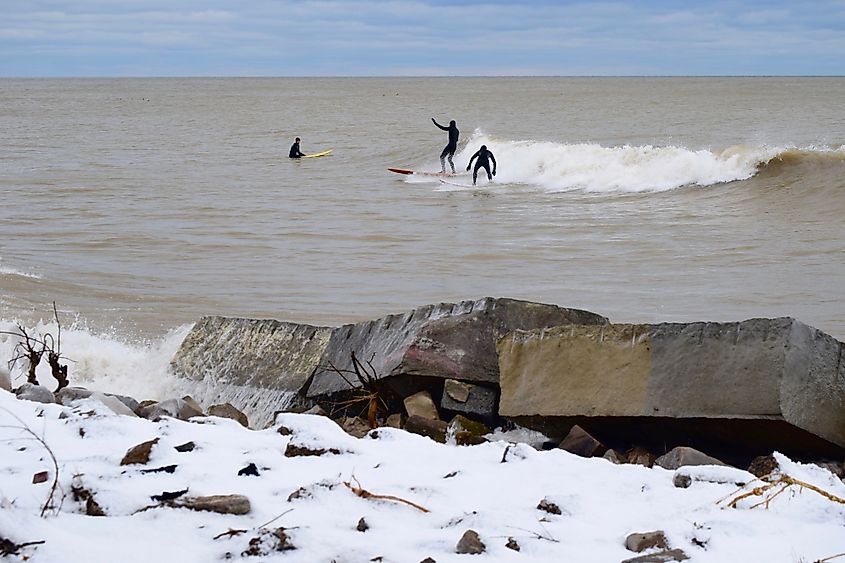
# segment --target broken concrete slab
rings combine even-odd
[[[511,299],[487,297],[479,300],[424,306],[400,315],[390,315],[376,320],[343,326],[333,331],[320,364],[324,366],[333,365],[341,369],[350,369],[353,351],[360,358],[372,358],[372,365],[378,378],[401,375],[497,384],[499,377],[499,367],[496,352],[496,341],[512,330],[550,327],[562,324],[603,324],[608,321],[605,317],[585,311]],[[308,398],[326,397],[349,391],[349,384],[330,370],[323,368],[315,372],[307,388]],[[403,396],[411,393],[396,389]],[[351,381],[356,388],[360,382]]]
[[[795,458],[842,457],[845,452],[845,366],[842,343],[822,332],[788,317],[727,323],[576,325],[529,331],[515,331],[498,342],[501,378],[500,414],[551,436],[562,436],[576,423],[611,447],[639,444],[657,452],[680,445],[692,446],[734,463],[777,449]]]

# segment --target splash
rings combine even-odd
[[[660,192],[691,186],[709,186],[751,178],[775,158],[791,158],[796,151],[795,147],[750,147],[738,145],[720,150],[701,149],[697,150],[674,146],[659,147],[650,145],[609,147],[589,143],[571,144],[536,141],[516,141],[500,140],[476,131],[456,160],[466,163],[475,151],[483,144],[493,152],[499,165],[496,183],[522,185],[539,188],[546,192],[580,191],[598,193],[625,193]],[[823,149],[809,148],[798,153],[819,154]],[[840,156],[845,157],[843,149],[824,149]]]

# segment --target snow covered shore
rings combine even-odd
[[[0,554],[8,553],[3,560],[66,563],[262,561],[315,562],[524,561],[616,562],[644,555],[627,550],[624,542],[630,533],[663,530],[670,548],[681,549],[693,562],[814,562],[845,552],[845,503],[845,484],[826,470],[778,457],[782,472],[831,495],[796,485],[787,487],[766,506],[751,507],[768,497],[752,495],[729,507],[730,500],[763,484],[741,470],[714,467],[682,468],[694,478],[689,488],[676,488],[673,471],[581,458],[561,450],[537,451],[527,445],[498,441],[471,447],[438,444],[424,437],[391,428],[381,428],[360,439],[349,436],[327,417],[283,413],[272,428],[252,431],[227,418],[204,417],[188,422],[167,418],[157,422],[114,414],[94,399],[80,400],[71,407],[23,401],[0,389]],[[182,508],[185,499],[207,495],[243,495],[249,499],[250,512],[241,516]],[[469,529],[476,531],[485,548],[481,554],[457,554],[455,545]],[[119,465],[130,448],[156,438],[147,463]],[[47,503],[56,474],[50,452],[27,429],[44,439],[59,467],[55,500]],[[106,516],[86,516],[86,496],[90,496]],[[152,499],[167,493],[182,494],[168,503]]]

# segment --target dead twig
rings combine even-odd
[[[42,445],[49,455],[53,464],[54,471],[54,475],[49,494],[42,507],[39,516],[44,517],[45,513],[51,508],[55,508],[57,512],[61,510],[62,502],[60,501],[58,507],[52,507],[59,485],[59,466],[56,458],[52,450],[45,440],[31,429],[24,421],[11,411],[4,407],[0,407],[18,422],[20,426],[6,425],[0,426],[4,428],[11,428],[21,430],[29,434],[38,442]]]
[[[372,493],[362,488],[357,478],[353,474],[352,478],[355,482],[357,486],[353,486],[350,482],[343,482],[344,485],[352,491],[355,495],[365,499],[384,500],[394,501],[406,504],[415,508],[425,513],[429,513],[430,511],[424,507],[413,502],[393,495],[384,495]]]
[[[842,557],[845,557],[845,552],[826,557],[822,559],[817,560],[813,563],[824,563],[831,560]]]
[[[756,503],[749,507],[751,510],[763,505],[767,510],[771,501],[790,487],[795,486],[800,490],[808,489],[834,502],[845,504],[845,499],[839,497],[811,484],[784,474],[770,474],[758,479],[764,484],[747,491],[740,494],[733,493],[727,497],[719,500],[716,504],[726,501],[730,496],[737,495],[727,502],[727,507],[732,508],[737,508],[737,504],[744,499],[752,497],[762,497],[761,501]]]
[[[5,538],[0,537],[0,556],[13,555],[18,555],[21,548],[28,547],[28,546],[44,544],[45,540],[34,541],[17,544]]]
[[[217,535],[212,538],[214,540],[220,539],[222,537],[227,536],[231,539],[233,537],[247,532],[249,530],[243,529],[231,529],[231,527],[228,531],[221,533]]]

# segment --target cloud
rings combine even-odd
[[[13,5],[0,25],[0,49],[15,58],[0,60],[0,75],[19,75],[23,68],[35,76],[61,64],[71,75],[101,63],[102,75],[150,73],[150,61],[159,59],[157,74],[169,75],[194,68],[213,73],[232,74],[243,68],[254,74],[283,75],[336,74],[474,74],[504,74],[525,69],[533,74],[571,73],[574,68],[585,74],[633,74],[646,67],[662,74],[753,73],[751,61],[776,53],[790,53],[778,72],[785,74],[812,74],[815,68],[845,70],[837,54],[845,50],[845,41],[834,33],[842,30],[845,8],[841,0],[781,2],[706,1],[683,8],[667,1],[568,2],[532,1],[447,2],[443,0],[299,1],[244,0],[240,2],[132,0],[109,2],[99,0],[59,1],[35,0]],[[771,73],[773,61],[768,61],[760,73]],[[125,54],[118,62],[114,54]]]

